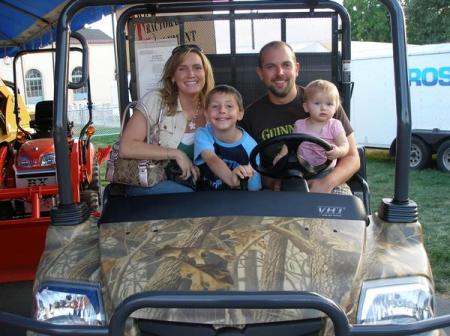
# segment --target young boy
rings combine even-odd
[[[236,126],[237,122],[242,119],[244,112],[242,97],[236,89],[227,85],[219,85],[209,92],[206,99],[206,109],[205,114],[208,124],[204,127],[197,130],[195,135],[194,156],[194,163],[200,167],[200,189],[215,190],[239,189],[241,180],[248,178],[248,190],[259,190],[261,186],[260,175],[249,165],[249,154],[256,144],[253,138],[241,128]]]

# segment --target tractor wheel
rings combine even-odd
[[[99,210],[100,206],[99,194],[97,191],[91,190],[85,190],[81,192],[80,197],[81,201],[86,203],[91,212],[94,212]]]
[[[102,191],[100,175],[100,169],[98,164],[95,160],[93,168],[93,173],[92,180],[88,187],[88,191],[89,190],[97,192],[99,201],[99,206],[101,203],[102,196],[101,198],[102,192],[100,191]]]
[[[12,219],[13,217],[14,211],[12,206],[11,201],[1,201],[0,204],[0,220]]]
[[[419,170],[424,168],[429,165],[431,158],[431,152],[429,148],[422,140],[417,137],[412,136],[411,140],[410,163],[410,168],[414,170]]]
[[[450,171],[450,140],[446,140],[448,141],[443,142],[438,149],[437,156],[437,166],[441,171],[449,173]]]
[[[93,174],[91,184],[90,182],[89,187],[88,189],[93,190],[100,192],[101,188],[100,169],[98,163],[95,161],[93,165]]]

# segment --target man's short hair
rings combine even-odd
[[[277,40],[268,43],[263,46],[260,51],[258,57],[258,64],[259,68],[262,68],[263,64],[262,63],[263,54],[269,49],[274,48],[286,47],[291,50],[291,55],[295,63],[296,62],[297,62],[296,56],[294,51],[292,47],[287,43],[283,41]]]

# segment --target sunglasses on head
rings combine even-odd
[[[195,50],[199,52],[203,53],[203,49],[197,45],[195,44],[183,44],[185,45],[180,45],[176,47],[172,50],[172,55],[173,55],[180,52],[184,52],[188,50]]]

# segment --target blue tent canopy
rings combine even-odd
[[[23,0],[19,1],[11,0],[0,0],[0,58],[7,56],[14,56],[19,50],[26,49],[35,49],[46,45],[52,42],[56,39],[56,24],[60,13],[69,0]],[[71,26],[71,31],[76,31],[81,28],[86,24],[98,21],[105,15],[111,14],[113,6],[102,6],[100,7],[89,7],[80,12],[73,18]]]

